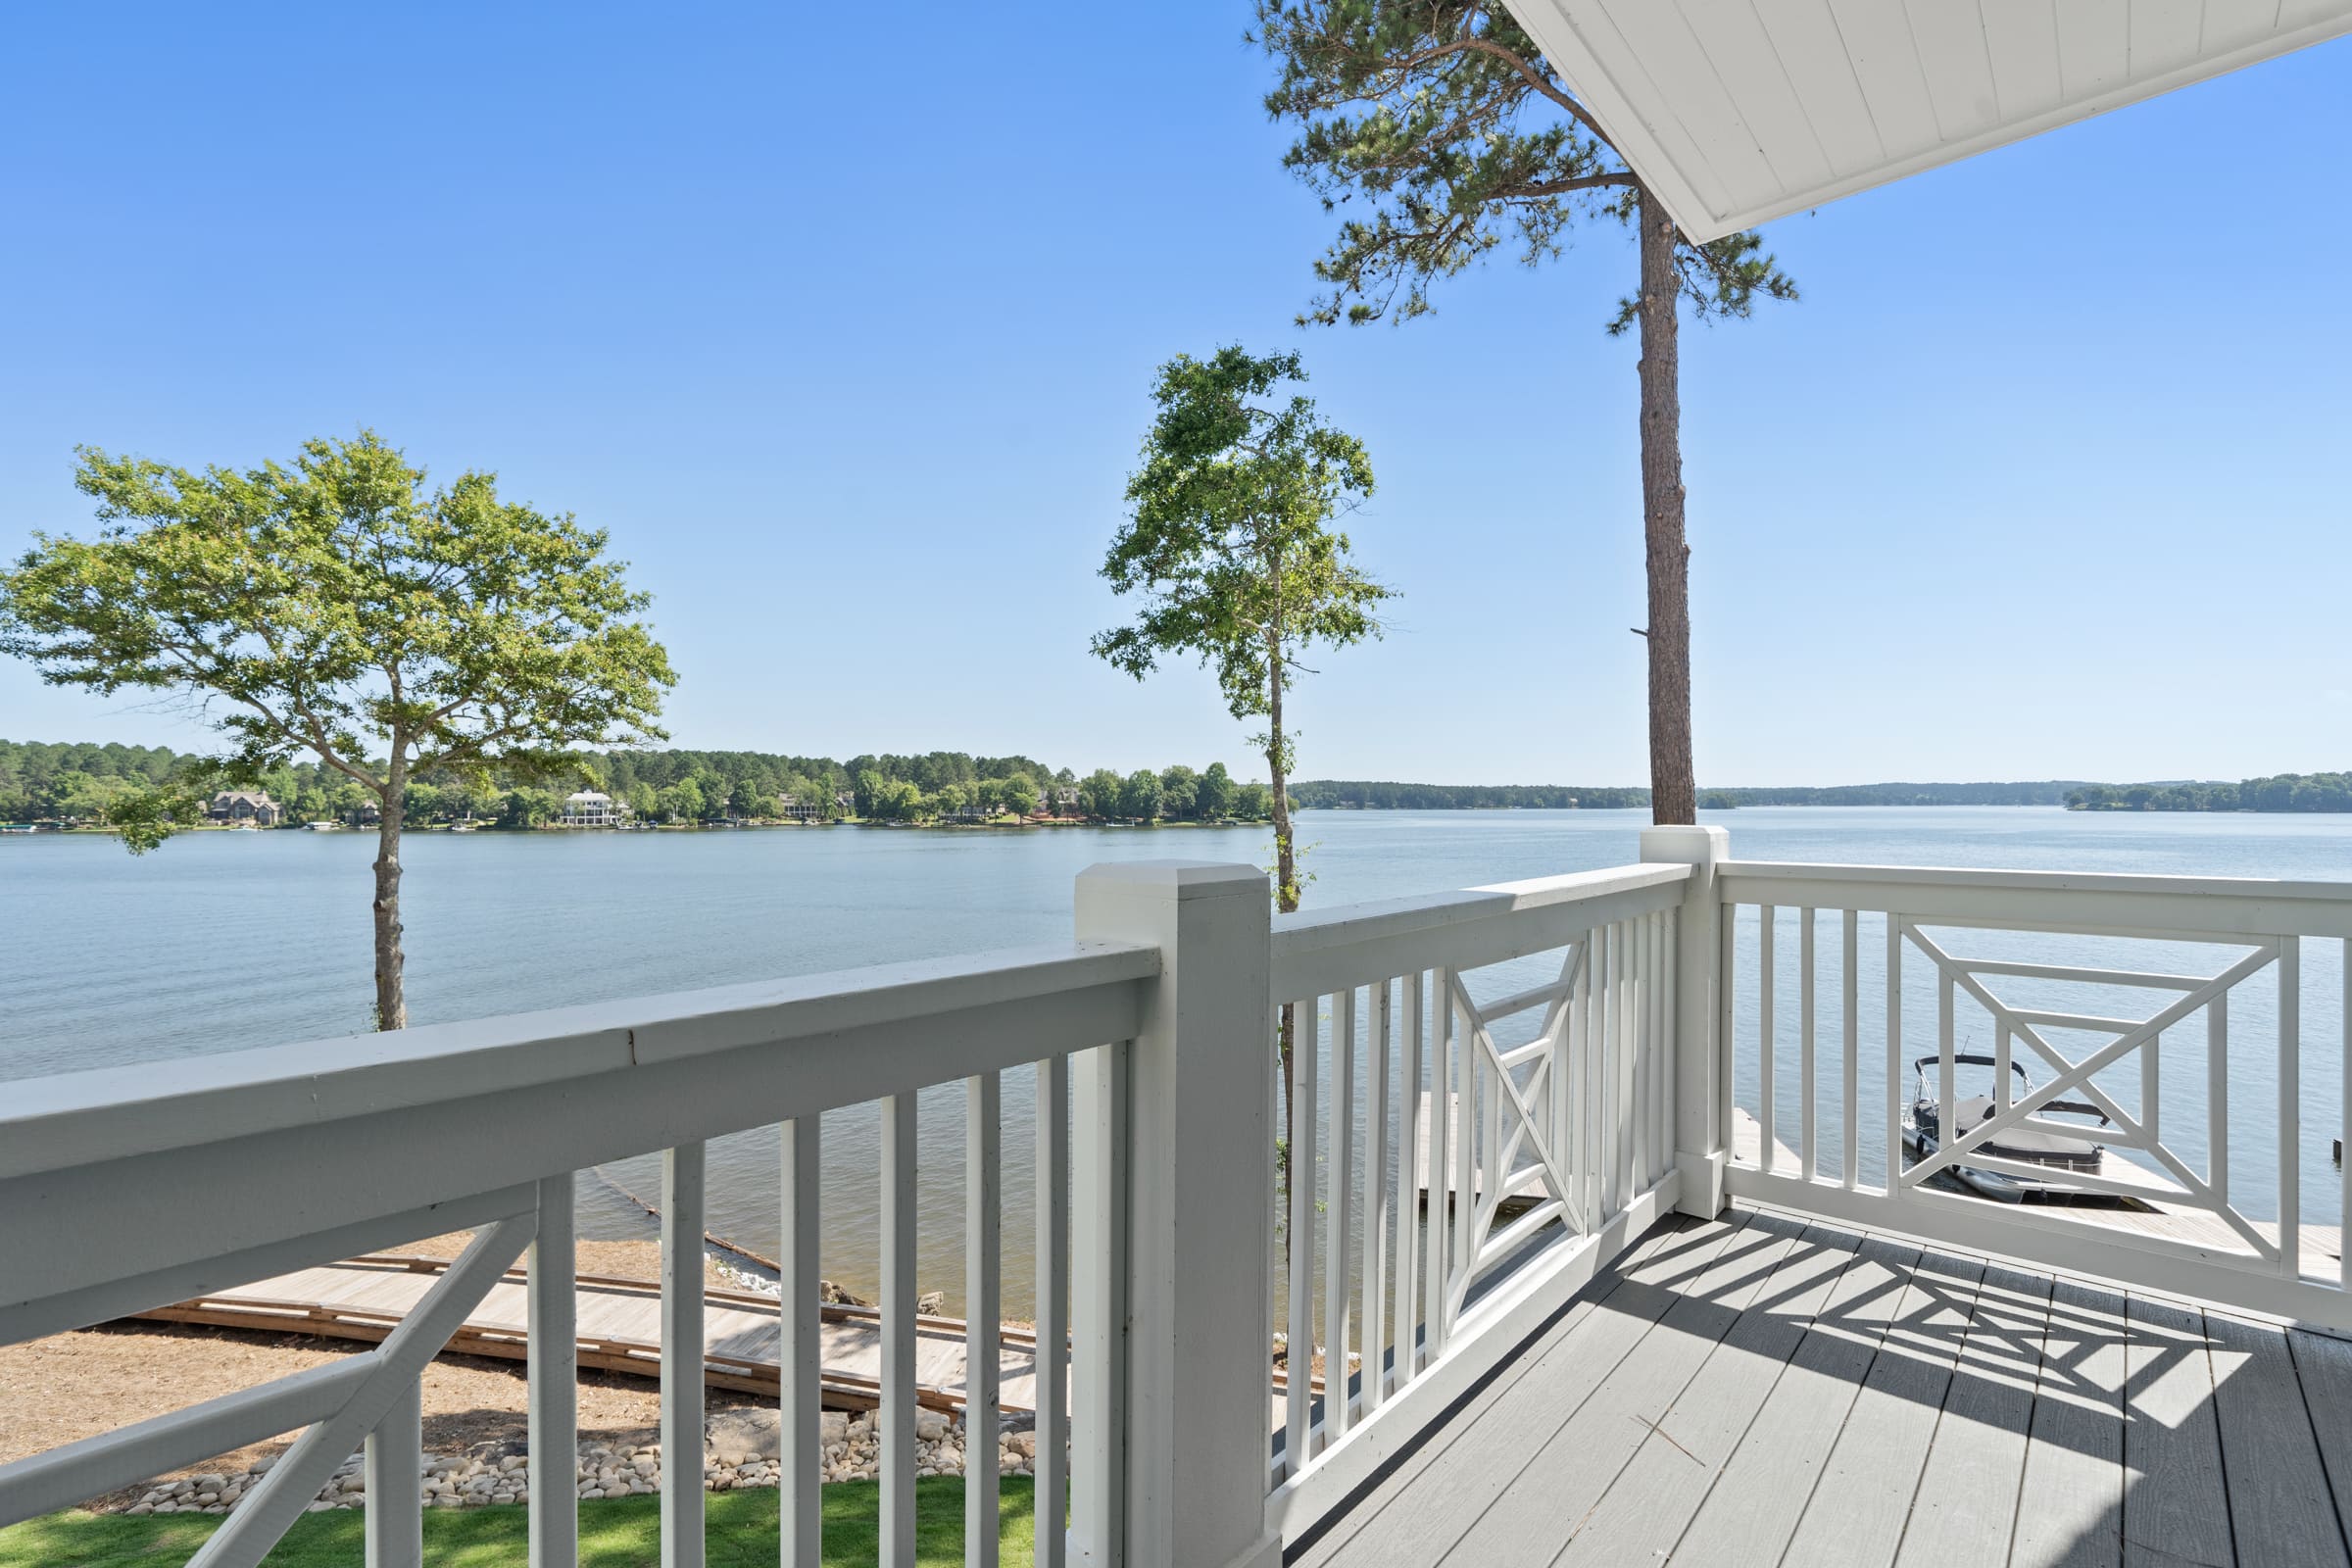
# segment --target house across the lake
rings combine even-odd
[[[234,790],[217,793],[208,807],[207,817],[214,822],[270,827],[277,825],[282,815],[280,807],[264,791]]]
[[[629,808],[625,803],[616,801],[605,793],[591,790],[580,790],[566,797],[563,813],[556,819],[555,826],[586,828],[617,827],[625,824],[629,817]]]

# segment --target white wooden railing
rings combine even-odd
[[[1,1526],[290,1430],[307,1428],[192,1559],[210,1568],[258,1564],[355,1448],[368,1455],[368,1560],[375,1568],[420,1563],[418,1375],[505,1270],[528,1251],[530,1558],[535,1566],[576,1562],[573,1172],[604,1161],[662,1152],[662,1560],[666,1568],[703,1562],[703,1189],[706,1141],[756,1126],[783,1125],[782,1563],[819,1562],[817,1131],[822,1112],[881,1102],[881,1558],[915,1562],[915,1095],[933,1085],[966,1084],[970,1367],[966,1562],[997,1561],[999,1077],[1034,1071],[1039,1081],[1037,1563],[1249,1565],[1279,1551],[1264,1526],[1261,1446],[1267,1417],[1261,1213],[1271,1179],[1269,1128],[1250,1110],[1261,1057],[1268,917],[1264,876],[1247,867],[1101,867],[1079,879],[1077,946],[911,964],[7,1084],[0,1097],[0,1345],[88,1325],[278,1273],[466,1227],[475,1238],[417,1308],[372,1351],[0,1467]],[[1067,1533],[1043,1500],[1068,1495]]]
[[[457,1228],[476,1237],[419,1308],[372,1351],[0,1468],[1,1525],[297,1428],[308,1429],[199,1551],[204,1565],[254,1565],[356,1447],[367,1453],[370,1564],[419,1563],[418,1511],[402,1504],[420,1455],[418,1374],[506,1267],[528,1251],[532,1564],[576,1562],[573,1173],[631,1154],[663,1153],[662,1563],[701,1563],[703,1147],[729,1132],[782,1126],[782,1563],[819,1561],[817,1139],[822,1113],[880,1103],[883,1560],[913,1563],[916,1093],[963,1084],[967,1315],[972,1325],[965,1560],[995,1563],[1003,1073],[1036,1075],[1039,1567],[1269,1568],[1566,1305],[1574,1292],[1668,1209],[1712,1215],[1732,1197],[2352,1330],[2339,1232],[2308,1221],[2311,1174],[2352,1119],[2341,981],[2352,962],[2352,886],[1793,865],[1731,861],[1721,828],[1645,831],[1642,865],[1270,919],[1262,872],[1175,862],[1095,867],[1076,883],[1076,943],[0,1085],[0,1344],[16,1343]],[[2120,1165],[2087,1185],[2161,1187],[2181,1225],[2132,1228],[1943,1191],[1955,1164],[2001,1173],[1986,1137],[2042,1123],[2056,1099],[2093,1102]],[[1988,1128],[1907,1169],[1900,1144],[1911,1055],[1930,1054],[1941,1104],[1979,1026],[1997,1063],[2026,1059],[2041,1081],[2001,1101]],[[1297,1060],[1286,1194],[1274,1175],[1285,1014]],[[1282,1393],[1267,1386],[1277,1324],[1287,1340]],[[2269,1141],[2259,1181],[2243,1154]]]
[[[2260,1311],[2352,1329],[2351,1277],[2335,1226],[2308,1246],[2305,1176],[2328,1170],[2335,1217],[2352,1207],[2352,1176],[2328,1170],[2328,1148],[2352,1121],[2343,982],[2352,963],[2352,885],[2085,874],[1727,862],[1718,867],[1723,1062],[1718,1116],[1753,1118],[1730,1172],[1731,1192],[1804,1210]],[[2148,1225],[2080,1207],[1987,1201],[1953,1182],[1960,1169],[2034,1184],[2053,1173],[1984,1146],[2019,1131],[2082,1137],[2089,1126],[2110,1153],[2098,1171],[2066,1173],[2066,1185],[2168,1216]],[[1916,1058],[1932,1059],[1924,1094],[1937,1106],[1955,1104],[1959,1054],[1990,1056],[1991,1118],[1924,1158],[1903,1150]],[[2305,1070],[2305,1023],[2317,1004],[2328,1031],[2315,1085]],[[2059,1101],[2091,1105],[2104,1124],[2051,1114]],[[2323,944],[2327,962],[2316,975],[2307,953]]]

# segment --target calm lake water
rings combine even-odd
[[[1071,879],[1096,860],[1175,857],[1263,862],[1270,853],[1263,829],[951,831],[831,829],[678,834],[413,836],[406,848],[405,910],[412,1020],[422,1023],[1054,940],[1069,934]],[[0,838],[0,1082],[58,1072],[352,1034],[365,1028],[371,990],[368,919],[371,836],[281,832],[192,835],[139,859],[101,837]],[[2077,815],[2053,808],[1750,808],[1719,815],[1740,858],[2352,881],[2352,816]],[[1634,861],[1644,812],[1302,812],[1313,907]],[[2305,1217],[2336,1221],[2327,1147],[2338,1091],[2340,960],[2333,944],[2308,944],[2304,1017]],[[863,1107],[826,1118],[825,1270],[858,1289],[873,1283],[877,1116]],[[924,1096],[920,1229],[924,1283],[959,1296],[961,1089]],[[710,1228],[764,1253],[777,1247],[776,1139],[772,1128],[718,1141],[710,1152]],[[1028,1074],[1006,1078],[1006,1310],[1025,1314],[1032,1101]],[[2277,1188],[2265,1065],[2251,1049],[2232,1078],[2235,1191],[2255,1213]],[[659,1195],[657,1160],[618,1161],[581,1185],[583,1233],[606,1238],[653,1235],[653,1224],[615,1189]],[[2182,1131],[2181,1096],[2201,1096],[2202,1064],[2167,1042],[2167,1141],[2201,1151]],[[2255,982],[2230,1018],[2238,1042],[2267,1042],[2263,995]],[[1779,1102],[1784,1141],[1794,1142],[1793,1054],[1784,1044]],[[1793,930],[1781,943],[1785,1019],[1793,1019]],[[1876,956],[1864,964],[1864,1062],[1872,1064],[1871,1002]],[[1825,971],[1822,1039],[1836,1040],[1835,978]],[[2034,957],[2112,961],[2036,938]],[[1883,1066],[1862,1085],[1864,1115],[1884,1082]],[[1753,1059],[1741,1071],[1740,1098],[1754,1103]],[[1836,926],[1823,927],[1824,961],[1837,948]]]

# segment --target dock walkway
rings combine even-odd
[[[301,1333],[370,1342],[382,1341],[419,1302],[450,1264],[440,1259],[371,1254],[276,1276],[139,1314],[146,1319]],[[650,1377],[659,1375],[661,1290],[653,1283],[583,1274],[578,1279],[577,1352],[580,1366]],[[712,1386],[772,1396],[779,1392],[779,1308],[775,1299],[746,1291],[706,1290],[706,1381]],[[880,1315],[877,1308],[828,1304],[821,1309],[823,1402],[830,1408],[868,1409],[879,1403]],[[527,1352],[526,1275],[511,1268],[450,1341],[448,1352],[522,1360]],[[926,1316],[917,1319],[917,1401],[936,1410],[960,1411],[964,1401],[967,1331],[962,1320]],[[1001,1403],[1007,1413],[1035,1409],[1035,1336],[1007,1328],[1001,1332]]]

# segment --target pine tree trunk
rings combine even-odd
[[[1691,720],[1687,535],[1679,432],[1678,289],[1674,269],[1676,228],[1662,205],[1644,187],[1640,191],[1640,427],[1648,608],[1647,636],[1650,756],[1653,822],[1686,825],[1696,820]]]
[[[379,811],[379,852],[374,866],[373,927],[376,999],[376,1027],[380,1030],[398,1030],[406,1027],[399,894],[401,876],[400,844],[405,818],[405,772],[396,754]]]

